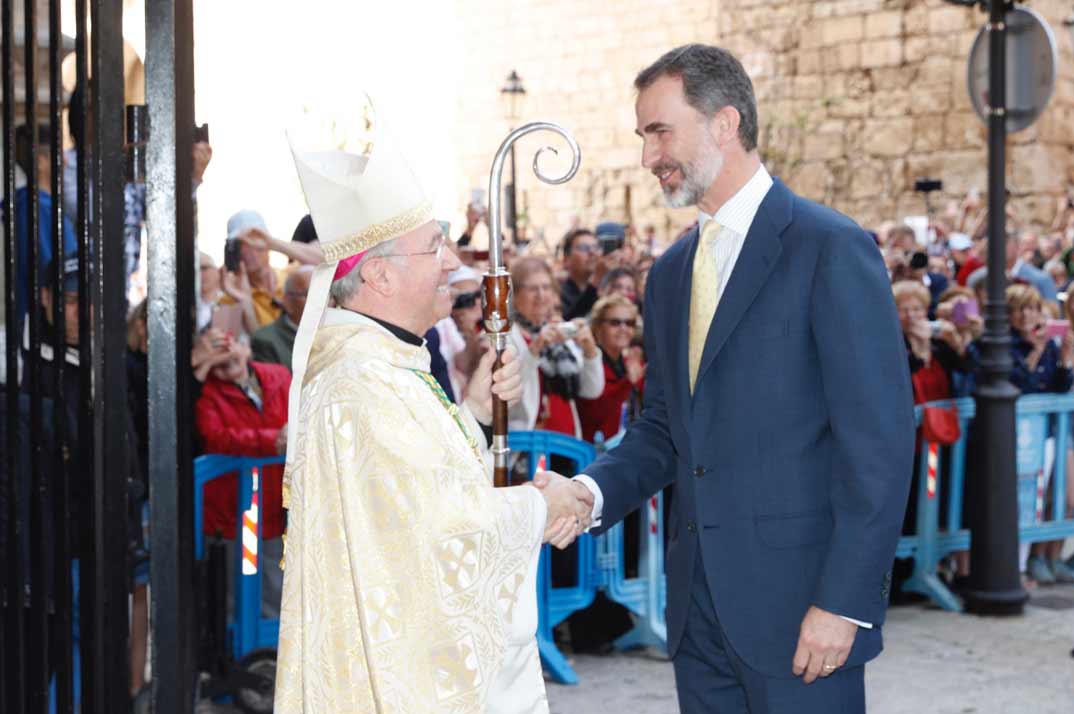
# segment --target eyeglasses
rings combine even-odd
[[[572,246],[570,252],[572,253],[576,252],[581,253],[596,253],[599,247],[597,244],[578,244]]]
[[[629,319],[609,318],[601,321],[602,323],[614,328],[625,326],[634,329],[637,323],[636,319]]]
[[[481,294],[480,290],[471,292],[463,293],[455,297],[453,305],[453,309],[465,309],[475,305]]]
[[[446,241],[445,236],[441,234],[436,248],[432,250],[408,253],[392,253],[384,254],[374,257],[407,257],[427,255],[435,255],[437,261],[441,260]]]
[[[434,250],[414,252],[410,253],[390,253],[372,256],[367,259],[371,260],[377,258],[400,257],[407,257],[427,255],[435,255],[436,259],[439,263],[442,259],[443,252],[446,242],[445,236],[441,233],[437,246]],[[359,272],[358,278],[361,283],[366,282]]]

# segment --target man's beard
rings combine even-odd
[[[678,188],[663,187],[666,205],[671,208],[679,208],[696,205],[721,173],[724,163],[724,156],[709,135],[705,134],[706,139],[700,155],[691,160],[668,167],[678,169],[682,177],[682,182]]]

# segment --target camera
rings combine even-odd
[[[566,339],[573,339],[577,336],[578,330],[577,324],[570,322],[563,322],[556,325],[556,329],[562,333]]]

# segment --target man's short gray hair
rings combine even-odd
[[[684,95],[688,103],[705,117],[710,118],[727,105],[734,107],[740,115],[739,138],[744,150],[750,152],[758,146],[758,120],[753,85],[741,63],[728,51],[715,46],[694,43],[682,46],[668,52],[638,74],[634,83],[636,90],[643,91],[664,75],[682,79]]]
[[[300,276],[313,273],[316,266],[307,264],[305,265],[300,265],[289,273],[284,284],[284,293],[294,293],[295,283]]]
[[[333,282],[330,288],[330,296],[337,306],[341,306],[352,299],[359,291],[362,281],[360,274],[365,263],[373,259],[388,256],[394,253],[398,237],[377,245],[370,249],[354,267],[344,276]]]

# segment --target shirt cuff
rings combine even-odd
[[[873,629],[873,624],[857,620],[848,617],[842,616],[838,616],[843,619],[865,629]]]
[[[594,504],[591,516],[591,524],[586,530],[587,533],[590,528],[600,526],[603,507],[603,496],[600,488],[592,478],[585,474],[578,474],[572,478],[586,487],[592,494],[594,498]]]

